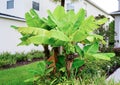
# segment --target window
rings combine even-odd
[[[11,9],[14,8],[14,0],[8,0],[7,3],[7,9]]]
[[[67,3],[67,11],[72,10],[74,11],[74,4],[71,3]]]
[[[32,8],[38,11],[39,11],[39,3],[33,1],[32,4]]]

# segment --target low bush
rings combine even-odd
[[[35,75],[35,76],[24,81],[24,82],[29,83],[27,82],[32,83],[35,85],[120,85],[120,83],[116,83],[112,80],[108,81],[106,81],[107,75],[106,77],[104,69],[102,69],[102,65],[103,65],[102,63],[106,64],[105,60],[104,62],[103,60],[101,64],[99,60],[98,63],[92,63],[94,62],[88,63],[91,65],[84,66],[81,72],[78,73],[77,76],[76,76],[72,74],[71,73],[71,77],[68,78],[66,74],[67,74],[63,68],[60,70],[58,71],[62,72],[63,75],[59,74],[54,74],[53,76],[52,68],[46,68],[46,64],[45,61],[40,61],[37,66],[37,69],[29,69],[29,72]],[[103,67],[105,67],[104,65]]]
[[[15,59],[14,55],[8,52],[3,52],[5,53],[0,54],[0,67],[7,65],[11,65],[16,63],[16,59]]]
[[[18,53],[12,54],[8,52],[1,53],[0,56],[0,67],[3,67],[9,65],[9,66],[15,64],[16,64],[16,62],[30,61],[32,61],[34,59],[39,59],[44,57],[44,53],[40,51],[36,50],[32,50],[32,51],[27,53],[21,52],[23,53]]]
[[[120,67],[120,56],[116,56],[112,58],[111,57],[111,61],[100,60],[94,61],[88,60],[87,59],[86,64],[83,68],[85,68],[81,71],[80,75],[81,77],[85,77],[85,76],[90,78],[97,74],[101,74],[103,77],[104,75],[108,76],[113,73],[116,69]],[[88,75],[90,76],[86,76],[86,74]]]
[[[26,56],[26,57],[28,61],[33,61],[31,60],[36,59],[43,58],[44,57],[44,53],[40,51],[36,50],[32,50],[32,51],[27,53]]]
[[[26,61],[27,59],[27,57],[25,53],[23,52],[21,53],[15,53],[14,56],[17,61],[17,62]]]

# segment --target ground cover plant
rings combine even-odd
[[[27,83],[23,81],[29,78],[34,76],[34,74],[32,74],[29,72],[28,71],[32,70],[30,69],[38,70],[38,66],[39,62],[35,62],[35,63],[30,64],[14,68],[3,70],[0,71],[0,85],[33,85],[35,84],[31,82]],[[94,75],[96,76],[92,77],[87,75],[85,75],[85,77],[80,79],[80,81],[76,81],[74,78],[74,82],[76,82],[76,84],[74,85],[106,85],[105,81],[106,77],[107,76]],[[120,85],[118,84],[120,83],[116,84],[112,81],[107,84],[108,85]],[[58,84],[61,85],[67,85],[67,81],[66,84]],[[50,81],[46,79],[46,83],[48,81]],[[44,85],[43,83],[42,85]]]
[[[93,34],[93,31],[97,29],[101,25],[103,24],[108,20],[105,18],[97,20],[92,16],[86,18],[85,15],[85,11],[86,10],[82,9],[76,14],[72,10],[68,12],[65,12],[64,8],[60,6],[57,6],[53,13],[49,10],[48,11],[48,17],[46,18],[40,18],[36,13],[34,10],[30,10],[30,12],[26,13],[26,21],[28,25],[28,27],[18,27],[14,26],[15,29],[22,34],[21,43],[18,45],[26,45],[33,44],[37,46],[42,44],[45,45],[50,45],[53,49],[53,55],[49,57],[49,59],[39,62],[42,64],[39,64],[39,71],[33,70],[31,71],[37,75],[33,78],[25,81],[31,81],[35,83],[33,84],[40,84],[45,85],[49,84],[53,85],[62,84],[75,84],[74,80],[80,80],[80,76],[78,74],[83,70],[85,65],[87,64],[87,60],[89,59],[90,61],[88,62],[94,61],[99,59],[108,60],[116,54],[112,53],[100,53],[99,48],[99,42],[105,44],[105,41],[104,41],[102,36],[95,34]],[[56,47],[60,47],[61,45],[63,50],[61,55],[60,56],[58,50],[56,50]],[[85,46],[82,48],[78,45],[81,44]],[[42,78],[48,78],[49,82],[44,79]],[[55,75],[51,76],[49,75],[53,73]],[[41,75],[41,74],[45,74],[46,75]],[[58,13],[61,12],[61,14]]]
[[[21,52],[23,53],[18,53],[12,54],[8,52],[1,53],[0,56],[0,67],[1,69],[4,68],[10,67],[16,64],[17,63],[21,64],[20,63],[22,64],[23,61],[23,63],[27,62],[25,63],[35,60],[39,59],[37,60],[42,59],[43,59],[44,55],[44,53],[40,51],[36,50],[31,50],[33,51],[27,53]]]

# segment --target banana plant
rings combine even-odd
[[[99,49],[99,42],[105,43],[102,36],[94,34],[93,35],[93,31],[97,29],[101,25],[107,21],[107,19],[105,18],[98,20],[97,20],[92,16],[86,18],[85,15],[85,11],[84,9],[80,9],[80,10],[77,14],[72,11],[66,12],[63,7],[59,6],[54,10],[53,14],[49,9],[48,12],[48,17],[46,18],[41,19],[42,21],[42,22],[39,20],[35,20],[38,19],[38,15],[35,19],[34,25],[33,23],[31,26],[32,19],[29,19],[31,22],[27,23],[30,24],[29,27],[17,27],[18,32],[19,32],[23,35],[28,35],[30,36],[24,39],[25,43],[30,44],[40,45],[41,44],[51,45],[53,47],[58,47],[63,46],[64,52],[65,56],[66,55],[65,59],[66,65],[66,69],[69,77],[71,69],[75,69],[81,67],[84,63],[84,58],[91,58],[100,59],[111,60],[109,59],[115,55],[112,53],[100,53],[98,47]],[[57,60],[56,61],[55,55],[52,59],[54,58],[55,59],[53,60],[52,60],[54,68],[56,68],[56,64]],[[84,44],[84,48],[82,49],[79,45],[78,47],[78,43]],[[75,53],[79,53],[79,57],[75,58]],[[36,23],[42,23],[44,24],[39,25]],[[28,13],[27,16],[29,16]],[[45,28],[47,29],[44,29]],[[51,30],[48,30],[49,29]]]
[[[51,23],[53,22],[49,23],[49,25],[46,24],[46,19],[44,18],[39,17],[39,16],[32,8],[30,11],[25,14],[25,18],[27,26],[30,27],[42,28],[43,29],[50,30],[54,28],[56,26],[53,24]],[[21,39],[22,42],[18,45],[29,45],[29,43],[25,41],[30,37],[34,35],[30,34],[25,34],[23,35],[22,33],[23,37]],[[42,45],[44,49],[45,57],[48,58],[50,57],[50,52],[48,48],[48,44],[42,44]],[[35,44],[33,45],[37,46],[40,44]],[[47,21],[49,22],[49,17]]]

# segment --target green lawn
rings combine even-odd
[[[0,85],[31,85],[33,84],[24,83],[24,80],[32,77],[34,75],[28,72],[29,69],[36,69],[37,67],[37,63],[39,62],[36,62],[34,63],[22,66],[20,66],[18,67],[5,70],[0,70]]]

